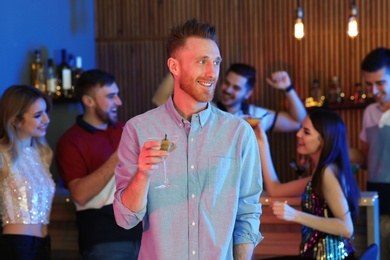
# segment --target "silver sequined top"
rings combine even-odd
[[[21,153],[18,164],[13,165],[9,153],[3,153],[1,157],[3,166],[6,162],[9,170],[7,175],[6,173],[4,178],[0,177],[0,199],[2,208],[1,212],[2,216],[3,225],[10,224],[48,224],[50,215],[51,206],[55,190],[55,184],[49,171],[49,166],[40,158],[38,150],[32,147],[26,147]]]

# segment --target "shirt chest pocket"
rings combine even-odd
[[[238,170],[237,161],[235,158],[223,157],[214,156],[209,158],[208,173],[208,192],[213,195],[219,197],[230,198],[236,196],[237,192],[237,188],[239,185],[239,178],[240,174]]]

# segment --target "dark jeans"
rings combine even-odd
[[[127,241],[123,242],[114,242],[104,243],[98,244],[89,249],[84,250],[82,253],[81,252],[83,260],[108,260],[106,259],[113,260],[137,260],[140,247],[140,241]]]
[[[25,235],[16,235],[6,234],[0,236],[0,259],[5,260],[49,260],[50,258],[51,245],[50,242],[50,236],[46,236],[45,238],[31,236]]]

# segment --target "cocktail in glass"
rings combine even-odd
[[[148,138],[148,141],[153,141],[160,142],[161,146],[160,145],[160,150],[164,150],[169,152],[173,151],[176,147],[176,143],[179,138],[178,136],[174,136],[168,137],[166,133],[164,138],[152,137]],[[164,184],[155,187],[156,189],[169,188],[176,188],[177,186],[178,185],[171,184],[168,178],[167,179],[166,159],[168,159],[164,156],[165,157],[162,157],[164,176]]]
[[[250,126],[254,129],[258,126],[260,122],[264,117],[268,115],[268,113],[265,113],[264,115],[260,117],[256,117],[251,115],[245,115],[239,116],[243,119],[250,124]]]

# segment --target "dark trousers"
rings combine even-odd
[[[311,258],[307,258],[299,256],[282,256],[284,257],[280,257],[266,258],[269,260],[315,260]],[[350,255],[346,258],[344,259],[347,260],[354,260],[356,259],[353,253],[352,255]]]
[[[0,259],[5,260],[49,260],[50,258],[51,245],[50,242],[50,235],[43,238],[25,235],[20,235],[4,234],[0,236]]]

